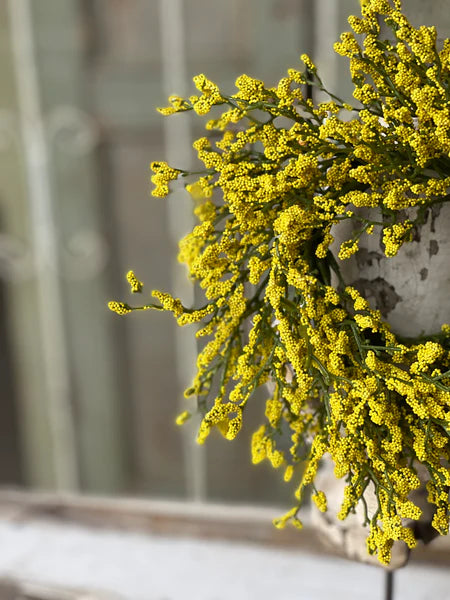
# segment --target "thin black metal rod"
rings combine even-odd
[[[385,591],[384,600],[393,600],[394,598],[393,591],[394,593],[394,571],[387,571],[385,575]]]

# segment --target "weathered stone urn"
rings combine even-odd
[[[368,300],[372,307],[379,310],[394,332],[403,338],[412,338],[439,333],[442,323],[450,323],[450,205],[446,203],[431,208],[426,215],[424,224],[413,231],[412,241],[403,245],[395,257],[385,258],[380,234],[366,235],[361,239],[359,252],[350,259],[340,262],[341,270],[345,282],[357,288]],[[369,530],[362,526],[364,515],[362,505],[343,522],[336,518],[342,500],[345,481],[335,479],[331,459],[325,459],[314,484],[326,493],[328,501],[328,512],[312,511],[312,521],[328,544],[342,549],[348,557],[369,563],[379,564],[376,556],[368,555],[365,541]],[[424,484],[410,496],[423,512],[420,522],[414,523],[416,538],[427,544],[438,535],[431,526],[432,508],[426,501],[427,493],[424,486],[428,475],[423,467],[417,471]],[[407,563],[409,552],[405,544],[399,541],[394,543],[390,569],[395,569]],[[340,242],[352,236],[352,228],[341,225],[334,233],[336,238],[334,247],[338,250]],[[368,487],[366,499],[369,509],[376,504],[375,497]]]

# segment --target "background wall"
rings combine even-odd
[[[232,92],[234,79],[244,71],[273,85],[305,50],[317,61],[329,88],[349,96],[347,61],[332,54],[332,44],[346,27],[346,16],[358,11],[358,0],[76,0],[7,0],[0,4],[0,379],[0,483],[42,488],[261,503],[285,502],[290,493],[269,466],[250,466],[249,436],[263,414],[263,402],[256,402],[242,434],[232,445],[213,435],[204,449],[193,444],[193,424],[181,432],[172,422],[186,401],[181,396],[192,375],[195,349],[193,331],[177,329],[169,316],[152,312],[120,319],[106,309],[108,299],[128,299],[128,287],[123,276],[131,267],[146,284],[146,294],[153,288],[172,289],[188,300],[194,294],[176,263],[177,239],[191,226],[190,200],[181,189],[169,201],[149,197],[149,162],[160,158],[182,167],[191,164],[191,143],[199,131],[187,114],[164,120],[154,109],[165,104],[168,93],[188,94],[193,91],[192,76],[201,72]],[[406,10],[418,22],[438,22],[444,36],[450,23],[443,1],[405,1]]]

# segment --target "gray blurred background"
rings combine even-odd
[[[131,301],[124,275],[132,267],[143,281],[147,297],[152,288],[174,290],[188,303],[194,294],[176,260],[178,238],[192,226],[190,199],[179,189],[169,201],[150,197],[148,164],[153,160],[167,160],[176,167],[189,167],[192,159],[191,142],[201,134],[201,120],[183,114],[165,120],[154,108],[165,105],[168,93],[193,94],[192,76],[202,72],[233,94],[235,78],[243,72],[274,85],[289,67],[298,67],[298,56],[306,50],[318,62],[328,87],[349,97],[347,61],[332,54],[332,44],[346,27],[346,16],[358,11],[359,0],[1,0],[0,15],[0,485],[17,485],[29,488],[254,503],[284,503],[292,495],[277,473],[264,465],[250,466],[249,438],[263,415],[264,393],[259,397],[240,437],[232,444],[212,435],[203,449],[193,443],[195,422],[181,429],[173,425],[176,414],[188,406],[181,393],[189,384],[195,358],[194,330],[179,329],[169,315],[148,312],[120,318],[106,309],[108,299]],[[410,2],[405,5],[416,22],[432,23],[437,17],[445,31],[445,2]]]

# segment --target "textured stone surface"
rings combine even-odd
[[[441,325],[450,321],[450,272],[448,268],[450,251],[450,204],[444,204],[439,211],[430,211],[425,224],[414,233],[413,241],[403,244],[396,257],[386,258],[383,253],[381,238],[378,229],[372,236],[364,235],[361,239],[360,250],[354,257],[340,263],[344,280],[358,288],[375,308],[379,309],[384,317],[390,324],[394,332],[407,337],[411,337],[439,332]],[[347,239],[351,231],[343,227],[336,230],[336,242]]]

